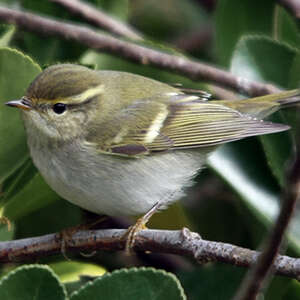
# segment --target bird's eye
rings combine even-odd
[[[62,103],[57,103],[53,105],[53,111],[57,114],[62,114],[66,109],[66,104]]]

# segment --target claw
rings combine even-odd
[[[67,260],[71,260],[67,255],[66,253],[67,247],[72,245],[73,243],[72,236],[77,232],[83,230],[87,230],[104,221],[107,217],[108,216],[100,216],[95,222],[88,224],[83,224],[64,229],[60,232],[58,234],[57,239],[60,240],[61,244],[61,253],[64,257]]]
[[[157,202],[147,213],[137,220],[137,222],[133,225],[129,227],[127,231],[122,238],[126,239],[125,251],[126,255],[130,255],[134,246],[135,240],[136,235],[142,230],[143,230],[147,229],[146,225],[149,221],[152,216],[156,213],[161,205],[161,203]]]

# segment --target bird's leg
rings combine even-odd
[[[136,235],[142,230],[147,229],[146,225],[152,216],[157,212],[161,205],[161,203],[157,202],[147,213],[138,219],[134,225],[130,226],[124,236],[126,240],[125,252],[129,255],[134,245]]]

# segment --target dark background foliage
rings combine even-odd
[[[176,0],[89,0],[90,3],[117,18],[131,24],[145,35],[145,40],[138,43],[181,55],[186,55],[229,70],[236,75],[260,82],[270,82],[281,88],[289,89],[299,87],[300,56],[299,51],[300,39],[298,22],[293,15],[273,0],[220,0],[216,1]],[[274,121],[287,123],[294,127],[291,131],[258,138],[251,138],[220,147],[210,158],[207,168],[197,176],[195,185],[180,203],[153,217],[150,228],[176,229],[186,226],[199,233],[206,239],[231,243],[252,249],[258,249],[279,210],[281,189],[285,186],[285,168],[294,150],[298,119],[297,109],[286,109],[270,117]],[[67,290],[69,294],[84,284],[84,278],[78,279],[78,275],[97,275],[129,266],[150,266],[172,272],[178,277],[188,299],[231,299],[239,286],[244,274],[244,269],[217,263],[200,266],[189,260],[181,257],[162,255],[139,254],[135,257],[127,257],[122,253],[99,253],[89,258],[78,255],[67,261],[62,255],[50,258],[46,257],[38,263],[48,264],[58,275],[59,279],[46,267],[25,267],[0,282],[0,299],[4,290],[15,289],[22,291],[23,299],[32,299],[26,287],[37,278],[45,277],[39,287],[39,291],[52,290],[53,294],[40,294],[40,299],[65,299]],[[14,229],[8,233],[4,225],[0,230],[0,240],[25,238],[57,231],[85,222],[91,215],[63,200],[48,187],[33,165],[28,153],[22,122],[17,113],[1,104],[0,109],[0,197],[1,213],[10,219]],[[13,26],[2,24],[0,35],[0,103],[21,97],[29,84],[42,68],[55,63],[70,62],[86,64],[94,68],[119,70],[141,74],[169,83],[180,83],[187,87],[205,89],[218,96],[240,97],[240,95],[203,82],[194,82],[180,75],[145,65],[138,65],[113,55],[96,52],[77,43],[52,37],[41,37],[29,32],[19,30]],[[114,273],[103,278],[108,283],[101,281],[71,298],[78,299],[97,299],[91,296],[98,292],[105,299],[124,299],[119,296],[135,299],[166,299],[164,294],[155,295],[156,285],[163,283],[166,292],[175,290],[172,299],[184,299],[183,293],[179,283],[173,276],[153,269],[141,269]],[[29,10],[38,14],[81,24],[86,22],[82,19],[74,16],[64,9],[48,0],[1,0],[0,5]],[[266,292],[265,299],[300,299],[300,284],[294,280],[275,276]],[[300,255],[300,224],[297,212],[288,234],[287,253],[293,256]],[[129,224],[132,220],[105,221],[101,226],[114,227]],[[18,265],[2,265],[0,269],[2,276]],[[115,288],[116,295],[109,294]],[[25,277],[34,278],[26,282]],[[135,295],[129,293],[133,290],[137,291]]]

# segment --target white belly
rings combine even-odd
[[[155,204],[160,201],[166,206],[183,196],[183,188],[191,185],[193,177],[202,166],[206,155],[200,154],[198,150],[188,150],[172,151],[141,158],[126,158],[102,154],[87,155],[86,151],[74,145],[65,145],[61,150],[55,150],[55,154],[50,151],[45,151],[41,148],[31,148],[31,153],[35,164],[48,184],[62,197],[79,206],[93,212],[114,216],[131,215],[137,215],[145,213]]]

